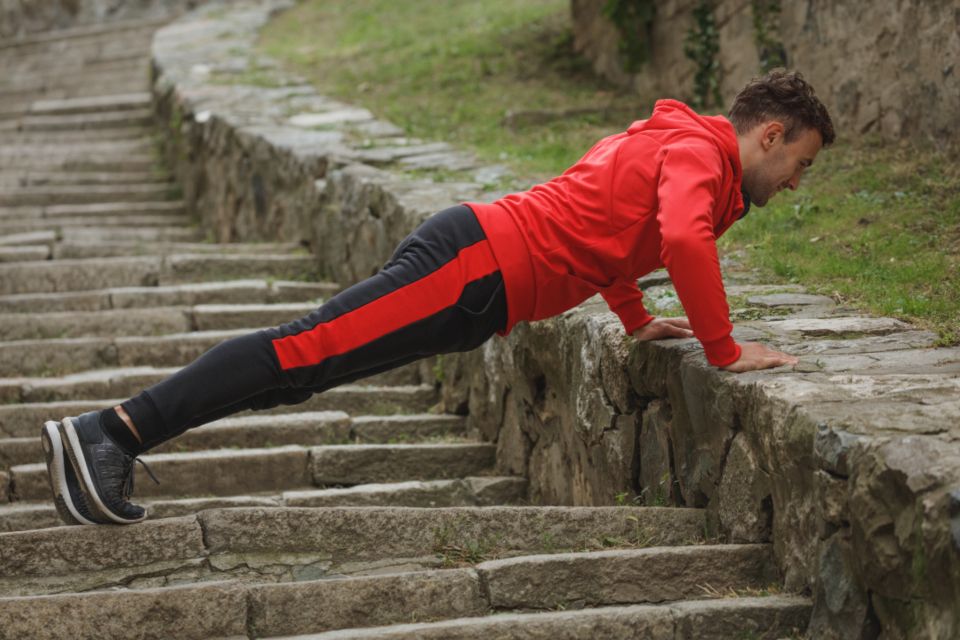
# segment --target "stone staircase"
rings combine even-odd
[[[162,483],[138,482],[136,495],[148,508],[150,519],[136,526],[65,527],[58,521],[50,496],[38,434],[43,421],[115,404],[164,377],[224,339],[302,316],[339,288],[315,279],[313,259],[295,244],[227,244],[206,243],[153,154],[146,59],[154,21],[52,32],[0,46],[0,201],[0,638],[252,638],[312,634],[318,638],[795,638],[809,618],[809,599],[780,593],[771,544],[722,544],[712,536],[703,509],[647,507],[552,507],[527,504],[525,478],[497,476],[496,446],[469,432],[464,417],[432,413],[438,392],[421,367],[410,366],[315,396],[304,404],[233,416],[194,430],[144,456]]]

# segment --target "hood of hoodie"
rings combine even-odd
[[[709,138],[729,160],[733,174],[735,189],[739,194],[742,186],[742,167],[740,159],[739,145],[735,130],[731,122],[723,116],[702,116],[681,101],[670,99],[657,100],[651,118],[635,121],[627,130],[627,134],[631,135],[642,132],[659,131],[697,135]],[[746,210],[746,201],[736,208]],[[739,197],[743,200],[742,192]]]

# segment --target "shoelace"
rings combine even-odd
[[[124,479],[123,492],[124,490],[124,498],[127,499],[132,495],[134,487],[134,463],[140,463],[146,471],[150,478],[159,486],[160,482],[146,463],[138,457],[130,459],[127,469],[127,473]]]

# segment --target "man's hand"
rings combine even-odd
[[[759,343],[746,342],[740,343],[741,355],[738,360],[722,368],[728,371],[739,373],[749,371],[776,367],[784,365],[795,365],[800,361],[797,357],[781,352],[770,349]]]
[[[680,317],[676,318],[657,318],[633,332],[633,336],[638,340],[645,341],[667,338],[689,338],[694,336],[687,318]]]

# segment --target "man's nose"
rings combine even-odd
[[[799,185],[800,179],[800,173],[798,172],[791,177],[787,184],[788,188],[793,191],[796,191]]]

